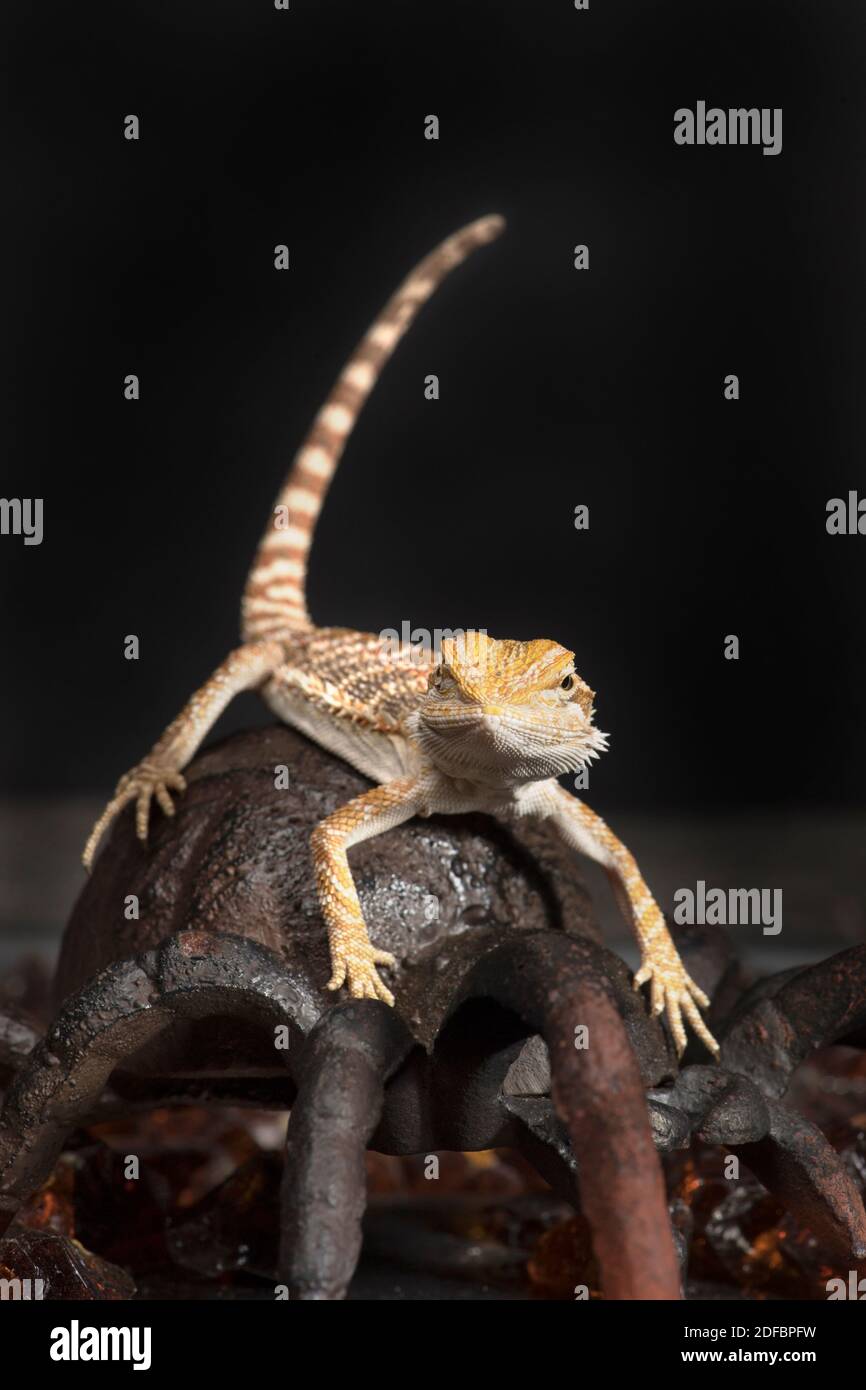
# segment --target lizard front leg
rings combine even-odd
[[[180,714],[168,727],[148,755],[119,780],[113,797],[94,826],[83,853],[83,865],[89,870],[99,842],[109,824],[128,802],[136,800],[136,830],[139,840],[146,841],[151,800],[155,797],[165,815],[172,816],[175,810],[169,790],[182,792],[186,785],[181,770],[190,760],[207,734],[235,695],[259,684],[284,661],[283,645],[275,640],[245,645],[232,652],[211,677],[191,698]]]
[[[683,1014],[710,1051],[717,1056],[719,1048],[700,1015],[697,1007],[709,1008],[709,1000],[686,972],[666,925],[663,915],[641,874],[633,856],[602,818],[556,783],[550,789],[549,814],[564,840],[605,868],[624,916],[634,930],[641,952],[641,965],[634,979],[635,988],[651,981],[651,1009],[654,1014],[665,1012],[679,1054],[687,1045]]]
[[[346,984],[352,997],[375,998],[393,1006],[395,999],[379,977],[376,965],[393,966],[396,962],[390,953],[376,949],[371,943],[348,862],[347,851],[351,846],[373,837],[411,818],[421,807],[417,778],[404,778],[379,786],[352,800],[319,823],[310,839],[319,900],[328,932],[332,972],[327,988],[335,990]]]

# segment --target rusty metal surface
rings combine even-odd
[[[172,821],[155,812],[146,849],[133,837],[131,807],[119,818],[89,880],[85,881],[65,934],[55,981],[56,1005],[114,961],[130,957],[188,929],[247,937],[274,952],[317,1016],[338,1002],[324,987],[330,976],[327,941],[312,883],[308,838],[317,821],[370,785],[364,778],[290,729],[278,726],[228,738],[197,757],[186,772],[188,788]],[[351,860],[362,906],[379,945],[397,955],[400,968],[389,978],[399,1011],[419,1040],[429,1046],[468,965],[507,931],[545,927],[598,938],[589,898],[572,855],[549,828],[518,822],[511,829],[484,815],[414,820],[352,849]],[[189,1032],[176,1038],[185,1071],[196,1064],[213,1069],[215,1040]],[[174,1067],[167,1045],[138,1059],[139,1069],[164,1073]],[[129,894],[139,898],[139,920],[127,920],[123,908]],[[275,789],[274,767],[289,767],[289,788]],[[242,1062],[245,1039],[237,1039],[235,1053]]]
[[[89,1117],[113,1071],[151,1039],[170,1029],[174,1018],[242,1017],[273,1038],[273,1028],[284,1025],[294,1037],[297,1052],[304,1025],[311,1026],[312,1018],[304,1014],[304,1002],[271,953],[254,942],[188,931],[164,943],[160,948],[108,966],[85,988],[69,998],[44,1036],[23,1061],[6,1096],[0,1120],[0,1230],[5,1230],[22,1200],[48,1176],[69,1130]],[[272,1056],[287,1066],[293,1049],[279,1051],[271,1047]]]
[[[641,1069],[655,1081],[673,1069],[661,1027],[647,1016],[642,1002],[629,987],[625,967],[609,952],[594,942],[573,940],[551,933],[539,933],[512,940],[479,960],[464,985],[458,1008],[476,996],[494,998],[544,1037],[550,1054],[553,1105],[567,1131],[577,1167],[580,1204],[592,1227],[593,1244],[606,1296],[616,1299],[677,1299],[680,1295],[679,1266],[668,1219],[664,1182],[650,1128]]]
[[[713,999],[711,1019],[723,1041],[720,1067],[693,1045],[678,1065],[665,1029],[649,1016],[625,965],[599,941],[572,858],[544,828],[501,829],[482,817],[413,823],[352,852],[360,895],[377,941],[401,958],[394,982],[398,1008],[336,998],[322,988],[328,974],[326,940],[311,888],[307,844],[312,824],[363,786],[363,780],[286,729],[271,729],[230,739],[195,760],[178,820],[155,826],[153,846],[143,851],[123,816],[73,912],[57,971],[55,1018],[41,1040],[32,1024],[0,1010],[0,1066],[13,1077],[0,1118],[0,1231],[50,1170],[68,1130],[104,1108],[174,1100],[262,1102],[293,1107],[283,1185],[281,1266],[296,1298],[344,1297],[360,1250],[365,1147],[400,1154],[513,1145],[586,1217],[607,1298],[679,1298],[685,1236],[669,1215],[657,1152],[687,1147],[692,1135],[741,1155],[762,1182],[838,1251],[858,1260],[866,1254],[866,1217],[851,1178],[821,1133],[779,1103],[796,1066],[826,1041],[866,1042],[866,946],[845,951],[814,967],[786,972],[747,991],[725,935],[708,927],[676,934],[686,967]],[[274,789],[272,768],[283,761],[292,768],[292,795]],[[122,905],[131,892],[140,898],[140,920],[126,921]],[[289,1033],[288,1051],[273,1047],[278,1025]],[[587,1028],[589,1046],[574,1046],[580,1028]]]
[[[343,1298],[346,1293],[361,1251],[362,1235],[361,1225],[366,1203],[365,1151],[382,1113],[387,1079],[413,1047],[413,1038],[396,1012],[377,1000],[349,1001],[328,1012],[307,1040],[298,1061],[300,1082],[289,1128],[283,1184],[283,1212],[279,1264],[293,1298],[303,1300]]]
[[[813,966],[787,972],[780,978],[762,982],[743,1000],[722,1039],[721,1056],[723,1064],[733,1070],[749,1071],[767,1096],[777,1097],[785,1093],[793,1070],[818,1048],[836,1041],[857,1043],[866,1026],[866,944],[838,953]]]

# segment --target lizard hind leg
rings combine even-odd
[[[185,779],[179,771],[168,767],[159,767],[146,759],[122,777],[116,788],[114,797],[110,800],[91,831],[82,856],[82,861],[87,870],[91,868],[95,853],[105,831],[122,809],[131,801],[136,801],[136,833],[139,840],[146,841],[151,802],[154,797],[167,817],[174,817],[175,807],[169,791],[181,793],[186,789]]]
[[[280,641],[247,644],[233,651],[208,680],[191,698],[145,758],[121,778],[116,787],[114,795],[93,827],[82,856],[84,867],[90,870],[99,843],[108,827],[129,802],[136,802],[136,835],[143,842],[147,840],[150,809],[154,798],[166,816],[171,817],[176,811],[169,792],[183,793],[186,785],[181,769],[188,763],[216,721],[237,693],[261,684],[284,659],[284,647]]]

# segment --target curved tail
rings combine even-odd
[[[496,215],[480,218],[446,239],[415,268],[389,300],[348,361],[300,449],[278,497],[248,577],[242,605],[242,632],[244,641],[254,641],[305,628],[311,624],[305,597],[307,563],[317,519],[349,434],[380,373],[417,312],[451,270],[461,263],[472,251],[496,238],[504,228],[504,220]]]

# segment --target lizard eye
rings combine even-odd
[[[566,691],[572,690],[574,686],[574,679],[572,675],[566,675],[560,683],[560,688]]]

